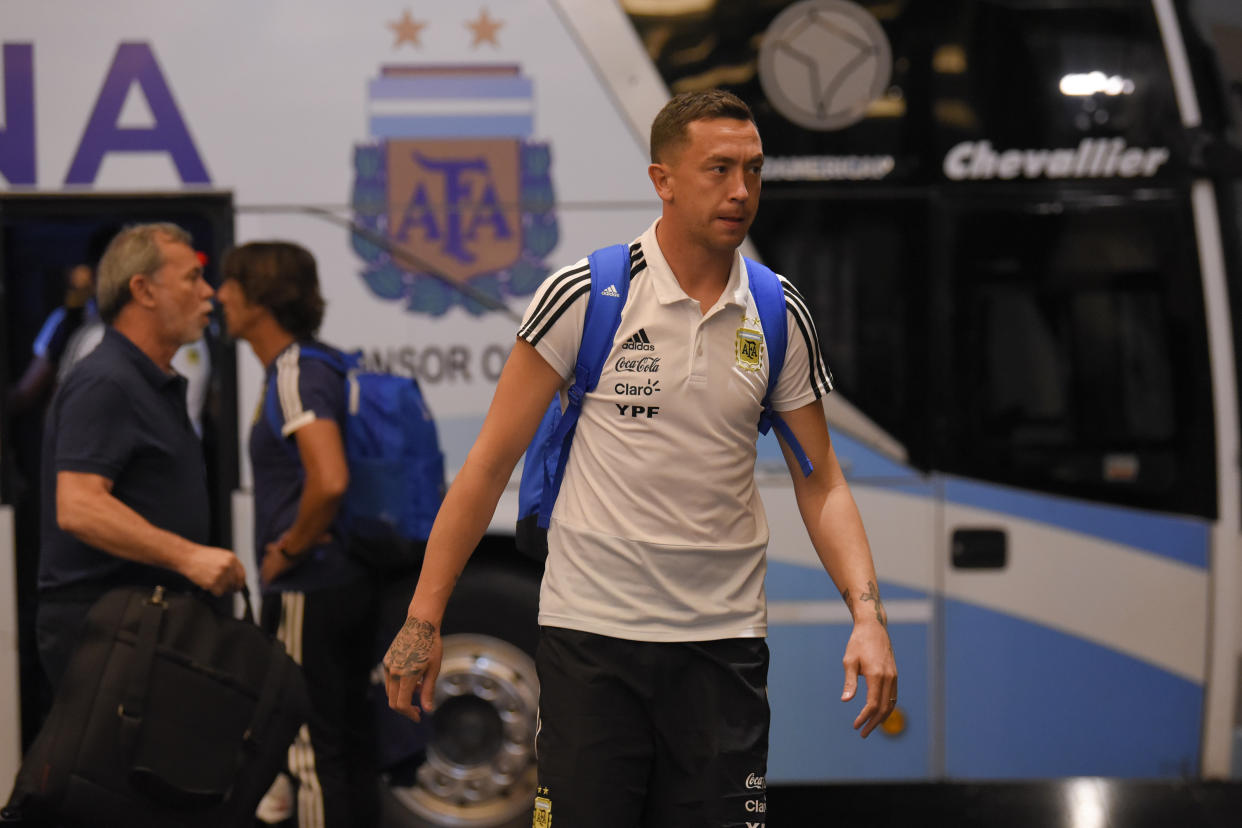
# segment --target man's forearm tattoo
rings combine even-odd
[[[430,656],[436,629],[430,622],[415,618],[407,618],[394,640],[385,661],[390,672],[398,676],[415,674],[424,671]]]
[[[879,595],[878,588],[874,582],[867,581],[867,590],[864,594],[860,596],[860,600],[874,602],[877,620],[887,629],[887,615],[882,601]]]

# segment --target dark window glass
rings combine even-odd
[[[838,392],[906,447],[910,460],[918,465],[924,453],[926,424],[920,405],[923,371],[917,357],[924,351],[926,212],[921,201],[893,197],[882,199],[794,199],[765,197],[751,236],[762,243],[759,251],[765,262],[792,280],[809,305]]]
[[[969,137],[990,139],[996,146],[1031,147],[1075,146],[1081,138],[1121,136],[1131,145],[1166,145],[1176,137],[1180,122],[1159,29],[1150,3],[1081,1],[1037,3],[1008,0],[982,0],[964,5],[964,14],[939,48],[932,89],[938,125],[946,143]],[[961,49],[960,60],[948,60],[954,49]]]
[[[1024,208],[973,206],[959,211],[951,249],[948,313],[941,329],[948,345],[941,371],[941,394],[949,414],[938,463],[947,470],[975,477],[1128,504],[1202,514],[1214,513],[1211,406],[1201,287],[1192,249],[1180,241],[1193,236],[1188,207],[1161,201],[1128,210],[1055,203]]]

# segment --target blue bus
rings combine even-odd
[[[371,367],[418,376],[435,414],[451,470],[473,443],[521,311],[542,275],[597,246],[635,237],[658,210],[642,176],[650,118],[677,91],[723,86],[752,105],[766,152],[762,205],[744,251],[792,279],[810,304],[837,387],[825,404],[831,432],[868,530],[900,670],[901,705],[882,730],[862,742],[850,726],[858,705],[837,702],[849,616],[809,545],[776,442],[762,438],[757,469],[771,533],[767,574],[773,723],[768,783],[1019,780],[1090,776],[1142,779],[1242,779],[1242,489],[1238,313],[1242,305],[1242,12],[1231,0],[618,0],[514,0],[482,12],[445,0],[367,14],[321,0],[259,18],[244,0],[223,0],[175,24],[148,21],[137,4],[118,3],[96,31],[70,25],[35,0],[9,0],[0,41],[5,94],[0,146],[0,371],[6,388],[20,377],[41,319],[58,303],[60,270],[109,221],[170,217],[191,226],[213,265],[234,238],[291,237],[315,252],[330,300],[324,338],[362,351]],[[515,550],[516,478],[449,606],[436,727],[388,744],[389,825],[491,826],[529,821],[536,686],[532,661],[540,564]],[[390,227],[401,223],[384,149],[411,140],[431,157],[485,144],[494,168],[525,166],[501,199],[525,235],[472,270],[425,236],[407,246]],[[4,475],[0,559],[16,563],[0,569],[0,638],[20,645],[0,647],[0,780],[38,726],[29,631],[36,503],[18,475]],[[253,356],[216,336],[212,353],[214,403],[205,410],[217,535],[248,559],[251,529],[246,435],[261,383]],[[29,463],[30,430],[16,431],[8,411],[0,464]],[[419,205],[428,226],[467,209],[444,191]],[[341,59],[324,62],[314,46],[330,38]],[[127,147],[126,130],[147,131],[144,148]],[[235,94],[219,96],[215,76],[234,82]],[[435,101],[401,92],[440,88]]]

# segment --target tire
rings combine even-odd
[[[383,795],[383,828],[496,828],[529,825],[536,781],[533,749],[539,691],[533,658],[538,635],[537,614],[539,584],[537,574],[480,560],[469,565],[455,588],[442,624],[443,660],[436,686],[437,709],[427,730],[426,749],[402,767],[391,769]]]

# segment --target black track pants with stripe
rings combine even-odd
[[[372,720],[366,697],[373,655],[371,643],[375,636],[375,588],[368,579],[337,587],[305,592],[288,591],[264,596],[262,615],[263,627],[282,641],[293,659],[303,666],[313,707],[310,723],[302,727],[289,751],[289,769],[297,787],[296,802],[298,828],[367,828],[378,824],[378,781],[373,759]]]

